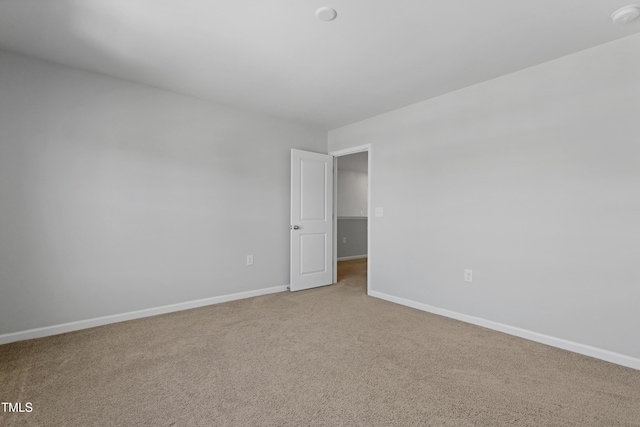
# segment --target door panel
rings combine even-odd
[[[333,157],[328,155],[292,149],[291,161],[291,255],[290,259],[291,271],[291,290],[294,291],[332,284],[333,272],[332,264],[333,238]]]
[[[305,234],[301,233],[300,238],[301,263],[300,270],[300,274],[304,276],[305,275],[325,272],[327,267],[325,258],[326,248],[326,238],[325,234]]]
[[[300,220],[326,220],[326,165],[324,161],[316,161],[308,159],[301,159],[300,163],[301,173],[301,205]]]

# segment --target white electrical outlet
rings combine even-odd
[[[253,255],[247,255],[246,260],[246,264],[248,265],[252,265],[254,264],[254,260]]]
[[[346,244],[347,240],[347,238],[345,237],[343,237],[343,244]]]
[[[473,274],[472,270],[468,269],[465,269],[464,272],[464,281],[467,282],[472,282],[473,280]]]
[[[374,213],[375,217],[383,217],[384,215],[383,208],[381,207],[376,207]]]

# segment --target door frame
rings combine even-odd
[[[372,190],[371,184],[372,180],[372,149],[371,144],[365,144],[345,149],[328,152],[334,158],[333,203],[333,282],[337,283],[337,201],[337,189],[338,179],[337,158],[348,155],[363,152],[368,152],[368,170],[367,215],[367,295],[370,295],[370,287],[371,277],[370,273],[371,265],[371,226],[370,226],[372,214],[371,194]]]

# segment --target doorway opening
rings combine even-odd
[[[346,279],[351,283],[361,283],[366,280],[366,293],[369,294],[369,279],[370,235],[369,231],[371,154],[369,145],[330,153],[334,158],[334,234],[333,238],[334,246],[334,283]]]

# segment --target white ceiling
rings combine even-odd
[[[640,32],[640,19],[624,26],[611,23],[610,14],[631,1],[626,0],[309,0],[0,0],[0,45],[3,49],[81,68],[299,122],[323,129],[332,129],[625,36]],[[314,12],[320,5],[336,8],[339,17],[333,22],[319,21]]]

